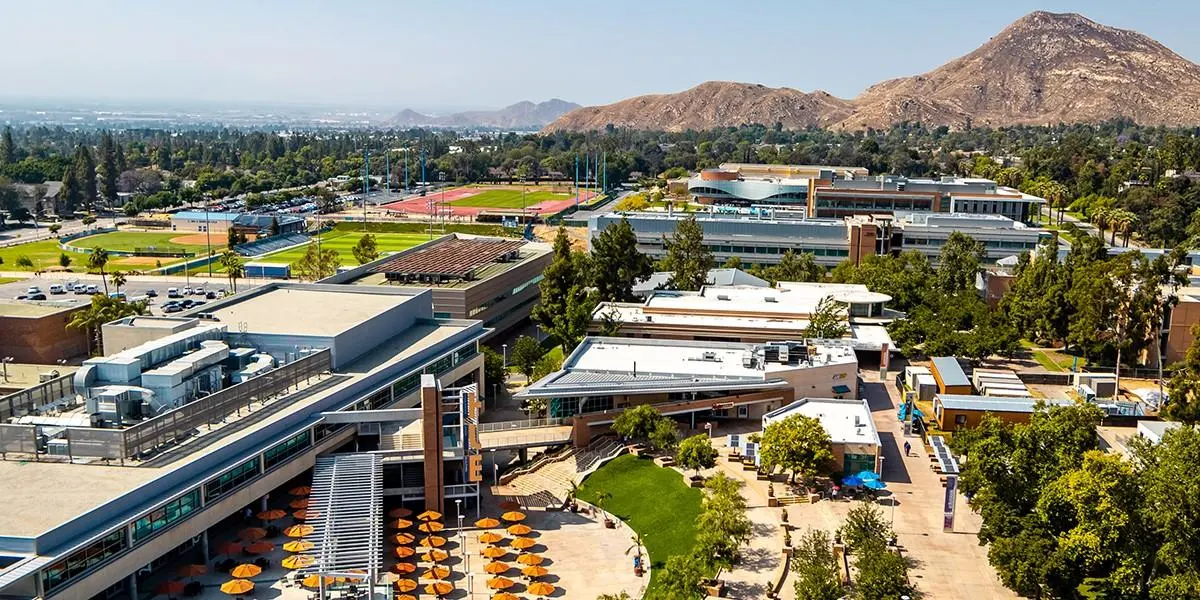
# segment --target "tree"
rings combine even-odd
[[[62,228],[61,224],[56,223],[49,226],[48,230],[52,236],[56,236]]]
[[[622,591],[616,594],[602,594],[598,596],[596,600],[633,600],[631,596],[625,591]]]
[[[873,540],[860,549],[855,561],[855,573],[853,595],[854,600],[891,600],[903,597],[910,597],[914,595],[914,588],[908,581],[906,560],[900,555],[892,551],[881,541]]]
[[[621,220],[608,226],[591,241],[591,255],[589,263],[591,268],[591,284],[597,289],[600,301],[621,302],[632,301],[634,297],[632,290],[634,284],[650,276],[654,270],[651,260],[637,249],[637,238],[628,220],[623,217]]]
[[[982,243],[956,230],[948,237],[939,254],[939,263],[935,278],[937,287],[948,294],[956,294],[963,291],[974,289],[976,277],[979,272],[985,249]]]
[[[280,225],[277,217],[273,215],[269,227],[269,236],[276,236],[280,234]]]
[[[705,488],[708,493],[704,500],[701,514],[697,521],[696,552],[709,567],[721,566],[728,567],[736,562],[739,548],[750,540],[753,524],[746,515],[747,503],[740,493],[742,482],[731,478],[721,472],[706,481]]]
[[[71,167],[66,169],[63,178],[63,184],[60,195],[65,211],[68,215],[78,210],[84,201],[84,192],[75,168]]]
[[[804,334],[806,338],[823,339],[839,339],[847,335],[849,331],[845,312],[846,305],[827,296],[819,302],[815,312],[809,317],[809,325]]]
[[[660,589],[667,600],[694,600],[701,597],[700,584],[705,575],[704,559],[694,554],[674,555],[669,557],[660,575]]]
[[[766,280],[773,282],[785,281],[790,282],[816,282],[824,279],[825,269],[816,262],[815,255],[809,252],[802,252],[798,255],[789,249],[784,253],[779,263],[764,270]]]
[[[358,241],[352,249],[352,253],[360,265],[376,260],[380,254],[377,245],[375,236],[370,233],[365,233]]]
[[[839,600],[843,595],[843,590],[840,582],[838,565],[833,553],[830,536],[824,530],[814,529],[800,535],[794,547],[791,563],[791,569],[795,575],[795,597],[799,600]]]
[[[824,470],[833,460],[832,447],[830,437],[817,419],[803,415],[794,415],[768,424],[762,432],[760,450],[760,462],[763,468],[770,470],[778,467],[790,472],[790,481],[794,482],[797,473],[806,478],[813,476]]]
[[[1200,322],[1192,326],[1190,330],[1193,339],[1186,352],[1183,363],[1168,380],[1168,398],[1163,410],[1167,418],[1193,425],[1200,421]]]
[[[1200,544],[1196,543],[1196,532],[1200,531],[1200,471],[1196,466],[1200,461],[1200,431],[1190,427],[1182,427],[1168,431],[1158,445],[1142,444],[1134,449],[1135,460],[1139,467],[1139,480],[1144,498],[1141,503],[1141,514],[1155,534],[1144,543],[1155,546],[1154,563],[1156,567],[1155,578],[1149,585],[1152,600],[1165,600],[1169,598],[1195,598],[1196,583],[1200,581]]]
[[[117,167],[116,148],[112,135],[106,132],[101,136],[100,156],[101,192],[102,196],[110,206],[114,206],[117,200],[117,181],[120,173]]]
[[[671,419],[665,416],[659,415],[648,437],[649,444],[654,449],[658,451],[670,451],[674,449],[678,442],[678,433],[676,423]]]
[[[89,212],[93,210],[98,199],[98,194],[96,176],[96,166],[89,149],[84,143],[77,146],[74,162],[75,175],[80,183],[83,204]]]
[[[622,437],[637,440],[648,440],[660,420],[665,418],[649,404],[639,404],[618,414],[613,423],[612,429]]]
[[[500,388],[504,388],[507,377],[507,369],[504,364],[504,359],[502,354],[487,346],[480,346],[484,355],[484,378],[488,385],[494,385]]]
[[[529,383],[533,383],[533,377],[536,367],[544,352],[540,344],[533,338],[529,336],[520,336],[513,345],[510,355],[510,360],[527,379]]]
[[[530,314],[533,319],[562,343],[565,353],[574,349],[586,334],[597,299],[595,294],[588,291],[588,271],[587,258],[584,254],[572,251],[570,241],[565,229],[560,227],[554,241],[554,257],[543,273],[543,279],[539,285],[541,294],[538,304]]]
[[[330,248],[318,249],[316,242],[310,241],[304,256],[293,263],[292,268],[302,280],[311,281],[316,281],[334,275],[341,263],[338,253]]]
[[[59,265],[64,268],[69,267],[72,262],[72,257],[64,252],[60,254],[59,261]]]
[[[4,166],[16,163],[16,147],[13,138],[11,126],[5,126],[3,134],[0,138],[0,166]]]
[[[663,242],[666,253],[660,266],[664,270],[673,272],[666,287],[679,290],[696,291],[706,284],[708,273],[713,267],[714,262],[710,251],[704,243],[702,228],[693,215],[677,222],[675,234],[669,238],[664,236]]]
[[[148,313],[146,301],[130,302],[106,295],[93,295],[88,308],[72,313],[67,328],[84,331],[88,334],[89,348],[96,355],[103,355],[103,348],[100,333],[101,325],[124,317],[136,315],[143,315]]]
[[[244,264],[241,258],[237,253],[230,250],[225,250],[220,256],[218,260],[220,265],[225,271],[232,292],[236,293],[237,289],[237,280],[244,276],[245,270]]]
[[[875,505],[867,501],[856,502],[848,512],[842,527],[843,538],[850,552],[856,552],[861,548],[873,543],[886,543],[892,535],[892,531]]]
[[[718,453],[706,434],[699,434],[687,438],[681,441],[676,452],[675,461],[680,467],[693,470],[698,478],[701,469],[711,468],[715,466]]]
[[[116,290],[117,295],[121,293],[121,289],[125,284],[127,280],[125,273],[119,270],[111,273],[109,278]]]
[[[101,247],[97,247],[89,254],[88,261],[88,266],[89,270],[98,270],[105,287],[105,295],[108,295],[108,284],[105,275],[104,269],[109,259],[109,255],[108,251]]]

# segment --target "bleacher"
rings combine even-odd
[[[292,233],[269,237],[234,246],[234,251],[244,256],[251,257],[264,255],[297,245],[307,243],[310,238],[306,233]]]

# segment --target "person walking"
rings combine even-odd
[[[904,446],[904,452],[906,457],[910,455],[911,447],[911,445],[909,441],[905,441]]]

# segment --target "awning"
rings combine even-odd
[[[379,455],[356,453],[317,458],[314,470],[310,510],[316,510],[319,518],[309,521],[314,530],[305,539],[314,543],[314,549],[308,553],[316,558],[316,563],[301,570],[302,573],[344,577],[363,572],[375,577],[382,569],[383,538],[382,517],[382,467]]]
[[[849,386],[843,385],[835,385],[832,389],[834,393],[842,394],[849,393],[851,390]]]

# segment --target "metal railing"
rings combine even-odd
[[[29,415],[43,407],[69,397],[73,399],[75,392],[73,382],[74,374],[70,373],[2,397],[0,397],[0,422],[6,421],[10,418]]]
[[[556,432],[532,433],[525,433],[515,432],[510,435],[489,437],[486,441],[482,440],[483,449],[544,445],[555,445],[569,442],[572,437],[572,432]]]
[[[559,417],[557,418],[547,418],[516,420],[496,422],[482,423],[478,424],[478,431],[481,433],[524,429],[544,427],[550,427],[567,425],[571,425],[572,421],[571,417]]]

